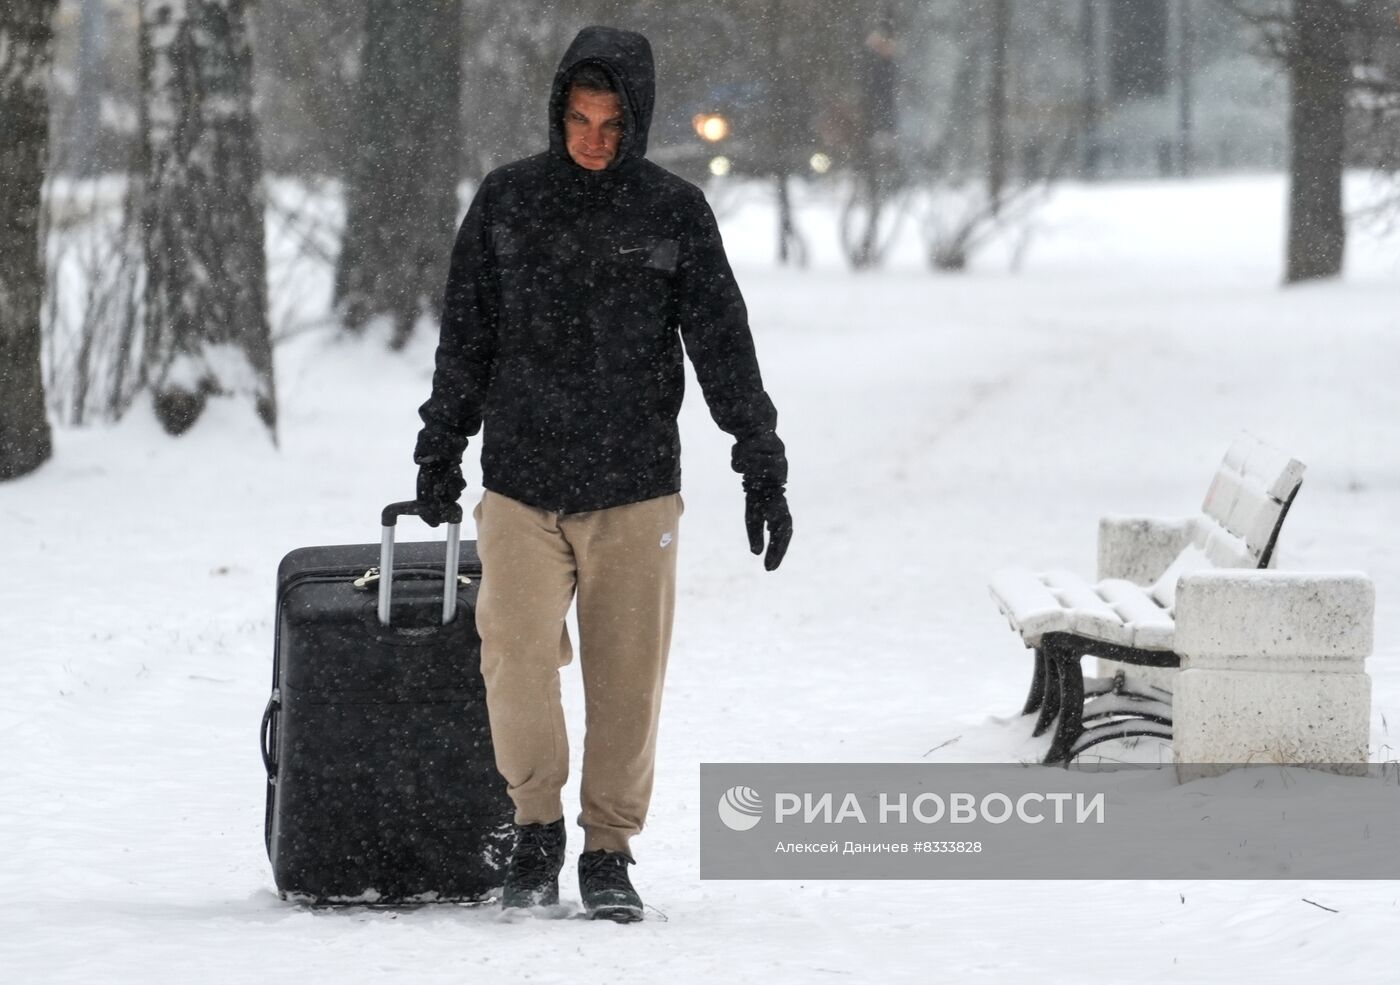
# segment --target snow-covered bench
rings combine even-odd
[[[1176,519],[1110,516],[1099,521],[1098,580],[1092,583],[1070,572],[1005,569],[994,574],[990,586],[993,598],[1035,657],[1033,681],[1022,714],[1039,713],[1034,732],[1039,736],[1055,723],[1055,733],[1045,763],[1067,763],[1089,747],[1109,739],[1137,735],[1172,738],[1172,697],[1159,672],[1130,677],[1123,665],[1152,668],[1177,668],[1181,663],[1176,646],[1178,582],[1184,576],[1212,569],[1262,569],[1270,566],[1279,531],[1302,481],[1305,466],[1245,432],[1233,443],[1217,471],[1198,515]],[[1086,655],[1117,664],[1112,676],[1084,679],[1079,660]]]

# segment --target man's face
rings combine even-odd
[[[564,130],[566,147],[572,160],[585,169],[596,171],[605,169],[616,157],[623,132],[624,120],[619,94],[582,89],[576,86],[570,89],[564,113]]]

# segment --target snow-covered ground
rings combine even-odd
[[[1378,590],[1371,758],[1396,760],[1400,691],[1400,241],[1354,236],[1344,283],[1279,290],[1284,185],[1273,177],[1062,188],[1041,213],[1017,274],[996,247],[963,276],[934,276],[921,267],[913,222],[887,271],[847,274],[832,248],[835,213],[815,201],[801,215],[818,255],[809,273],[774,268],[771,207],[753,191],[731,195],[722,226],[750,306],[759,353],[789,449],[796,538],[781,571],[769,575],[746,550],[739,483],[695,387],[683,416],[686,476],[679,604],[651,825],[637,843],[636,885],[656,912],[636,927],[572,920],[507,923],[485,908],[310,911],[278,900],[262,845],[263,775],[255,737],[270,678],[274,575],[279,557],[295,546],[375,540],[378,506],[413,494],[411,446],[430,377],[432,339],[391,356],[381,342],[302,331],[279,348],[280,448],[273,448],[243,408],[216,407],[189,437],[169,441],[140,407],[118,426],[58,431],[56,458],[35,475],[0,487],[0,543],[9,584],[0,597],[0,977],[11,983],[368,982],[1089,982],[1390,982],[1400,959],[1400,887],[1392,882],[700,882],[698,763],[735,761],[1006,762],[1033,758],[1044,746],[1017,717],[1030,663],[986,593],[987,574],[1008,562],[1093,570],[1096,520],[1104,512],[1192,512],[1230,438],[1246,427],[1300,457],[1310,468],[1280,545],[1286,567],[1366,570]],[[292,277],[274,264],[275,310],[323,314],[324,272]],[[582,728],[576,670],[565,672],[572,730]],[[1146,743],[1132,757],[1169,757],[1167,746]]]

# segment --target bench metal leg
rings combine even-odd
[[[1067,765],[1075,755],[1074,746],[1083,731],[1084,685],[1079,653],[1061,645],[1046,645],[1050,665],[1054,667],[1058,678],[1060,708],[1054,738],[1043,762],[1047,764],[1063,763]]]
[[[1061,698],[1060,675],[1056,660],[1052,658],[1051,651],[1043,645],[1037,652],[1042,655],[1043,681],[1039,714],[1032,735],[1037,736],[1044,734],[1055,721],[1061,710]]]
[[[1046,659],[1042,649],[1038,647],[1033,649],[1034,657],[1033,677],[1025,703],[1021,713],[1023,716],[1035,713],[1041,708],[1044,698],[1046,671],[1045,667]]]
[[[1144,718],[1084,729],[1071,752],[1071,759],[1078,756],[1088,749],[1102,742],[1133,737],[1150,737],[1170,741],[1173,736],[1171,722],[1158,717]]]
[[[1135,736],[1171,737],[1171,693],[1165,689],[1153,688],[1154,694],[1141,693],[1131,688],[1122,670],[1111,679],[1084,678],[1080,660],[1086,656],[1098,656],[1142,666],[1176,667],[1181,663],[1178,654],[1166,651],[1139,651],[1066,633],[1051,633],[1041,639],[1047,685],[1037,735],[1053,720],[1056,730],[1043,763],[1068,765],[1080,752],[1108,739]],[[1055,712],[1047,717],[1046,710],[1053,703]]]

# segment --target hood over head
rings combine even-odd
[[[644,158],[655,99],[655,70],[651,46],[644,36],[636,32],[599,26],[583,28],[576,36],[562,58],[554,79],[549,102],[550,152],[572,164],[565,144],[563,121],[569,77],[575,68],[587,62],[599,65],[616,84],[624,112],[624,130],[617,155],[606,170],[615,170],[630,161]]]

